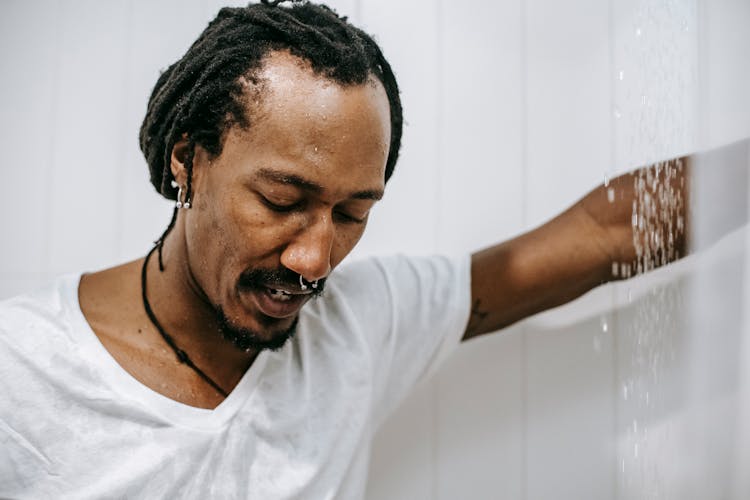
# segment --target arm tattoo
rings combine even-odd
[[[465,334],[469,337],[473,336],[479,333],[482,324],[488,315],[489,313],[481,309],[481,299],[476,299],[472,306],[469,323]]]

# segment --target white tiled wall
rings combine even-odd
[[[377,36],[399,77],[405,109],[404,145],[400,163],[355,257],[379,253],[468,252],[515,235],[555,215],[605,178],[662,155],[682,153],[750,136],[750,3],[745,0],[575,0],[564,2],[549,0],[338,0],[330,4]],[[138,129],[157,73],[181,54],[224,2],[159,0],[4,0],[0,5],[0,145],[3,180],[0,184],[0,298],[34,287],[60,272],[100,268],[143,255],[168,222],[171,207],[153,192],[137,143]],[[627,298],[639,283],[600,289],[571,305],[463,346],[435,377],[421,385],[379,433],[374,446],[368,499],[528,498],[638,498],[652,479],[621,468],[638,437],[628,431],[634,409],[621,399],[622,385],[628,382],[635,338],[626,333],[639,312]],[[679,483],[679,471],[659,469],[671,486]],[[682,283],[679,272],[669,270],[658,279]],[[650,421],[657,436],[665,420],[655,417]],[[677,359],[698,360],[675,348]]]

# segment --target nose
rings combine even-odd
[[[300,229],[292,240],[284,249],[281,256],[281,264],[288,269],[299,274],[307,281],[315,281],[326,277],[331,270],[331,255],[335,228],[329,215],[321,215],[313,222]]]

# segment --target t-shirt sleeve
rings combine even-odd
[[[445,357],[458,346],[465,330],[470,310],[470,256],[455,258],[441,257],[413,257],[397,256],[375,259],[371,262],[378,276],[370,275],[368,295],[383,308],[373,312],[372,325],[381,327],[370,329],[374,375],[373,416],[376,425],[400,404],[417,382],[435,369]]]

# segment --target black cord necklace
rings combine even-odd
[[[141,272],[141,283],[143,306],[150,320],[154,326],[159,332],[165,341],[172,349],[175,353],[179,362],[185,364],[192,369],[205,381],[224,397],[229,396],[227,392],[192,362],[187,353],[178,347],[173,339],[164,329],[158,321],[151,307],[147,297],[147,266],[150,258],[154,251],[158,249],[158,245],[151,249],[145,258]]]

